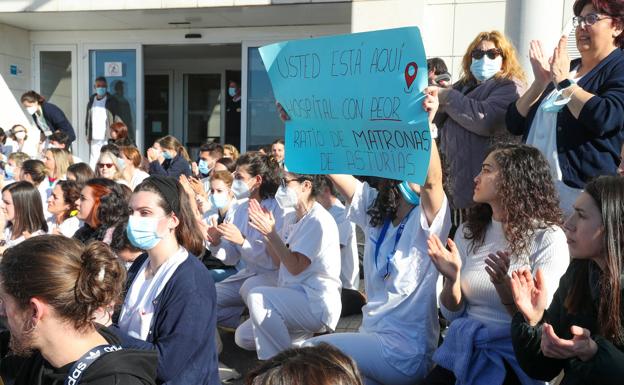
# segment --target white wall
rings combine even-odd
[[[31,57],[29,35],[28,31],[10,26],[0,24],[0,73],[15,97],[19,99],[24,92],[30,89],[31,79]],[[18,74],[12,75],[10,70],[12,65],[17,66]]]
[[[440,57],[445,61],[455,81],[460,77],[461,61],[469,44],[479,32],[484,31],[498,30],[504,33],[505,27],[505,20],[506,0],[426,0],[423,20],[422,31],[426,53],[428,57]]]

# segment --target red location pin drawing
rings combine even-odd
[[[408,63],[405,69],[405,77],[408,89],[410,88],[413,82],[416,78],[418,70],[418,66],[415,62],[411,62],[409,63]],[[414,72],[411,75],[410,72]],[[413,71],[410,70],[413,69]]]

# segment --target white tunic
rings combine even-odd
[[[340,248],[341,262],[341,272],[340,277],[343,288],[357,290],[359,285],[359,264],[355,224],[346,217],[346,207],[337,199],[328,210],[337,224],[341,249]]]
[[[68,218],[59,225],[56,223],[56,219],[54,215],[53,215],[48,218],[47,222],[48,226],[48,234],[54,234],[54,230],[57,229],[65,236],[71,238],[74,234],[84,223],[75,216]]]
[[[295,212],[288,213],[285,217],[281,237],[291,251],[305,255],[312,262],[305,270],[297,275],[292,275],[284,265],[280,264],[278,279],[278,286],[290,288],[301,289],[306,293],[312,313],[319,317],[329,329],[334,330],[338,322],[341,313],[340,278],[340,261],[336,258],[340,250],[337,225],[331,215],[320,204],[315,203],[308,213],[298,221]]]
[[[373,203],[378,191],[359,181],[351,205],[347,207],[348,217],[366,232],[366,241],[364,259],[365,287],[369,302],[362,308],[363,318],[360,332],[375,333],[381,342],[383,355],[388,363],[406,375],[410,376],[416,373],[422,360],[429,360],[437,346],[439,330],[436,299],[436,283],[438,273],[427,252],[427,239],[430,234],[435,234],[441,239],[446,239],[450,228],[450,212],[446,197],[431,226],[420,206],[414,209],[405,224],[403,233],[397,245],[396,252],[387,265],[385,256],[390,254],[394,246],[397,228],[391,224],[380,247],[379,262],[375,263],[375,244],[380,234],[381,226],[375,227],[370,226],[370,217],[366,212]],[[383,280],[387,268],[390,274],[388,279]]]
[[[139,270],[127,294],[120,314],[119,323],[120,329],[135,338],[146,340],[150,329],[154,313],[154,301],[166,285],[176,270],[188,257],[188,251],[181,246],[177,252],[161,265],[154,276],[147,280],[145,274],[150,260],[148,257]]]

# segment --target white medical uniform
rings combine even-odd
[[[69,238],[73,237],[75,233],[84,223],[75,216],[70,217],[63,221],[60,225],[56,223],[56,219],[54,215],[53,215],[48,218],[47,222],[48,226],[48,234],[55,234],[53,230],[58,229],[61,233],[61,234]]]
[[[445,240],[450,228],[450,212],[446,198],[430,226],[421,206],[414,208],[407,218],[402,234],[396,245],[396,252],[391,256],[399,226],[389,225],[387,232],[379,247],[378,260],[375,261],[375,244],[379,238],[382,226],[372,227],[367,211],[377,196],[377,191],[364,183],[358,182],[351,204],[347,209],[348,218],[366,231],[364,262],[365,284],[368,302],[362,309],[363,319],[359,333],[339,333],[317,337],[310,340],[305,344],[331,343],[355,360],[367,384],[383,384],[404,385],[416,383],[424,378],[432,366],[432,355],[437,346],[439,327],[436,302],[436,283],[438,273],[427,252],[427,239],[432,233]]]
[[[100,151],[103,146],[107,144],[107,140],[106,138],[108,129],[107,125],[108,119],[106,107],[106,103],[108,96],[101,99],[95,97],[91,108],[91,116],[92,128],[90,144],[90,161],[89,163],[92,169],[96,170],[96,165],[100,155]]]
[[[257,350],[258,358],[262,360],[268,359],[297,343],[311,337],[316,332],[335,329],[341,313],[340,282],[340,262],[335,258],[339,251],[338,229],[331,215],[320,204],[315,203],[308,213],[298,221],[295,213],[291,212],[285,217],[281,237],[291,251],[305,255],[312,262],[305,270],[296,275],[291,274],[284,264],[280,265],[279,272],[278,287],[257,287],[251,290],[247,299],[251,319],[246,321],[237,329],[235,338],[238,345],[246,349]]]
[[[222,239],[219,245],[210,247],[211,254],[220,259],[227,265],[236,265],[241,259],[245,265],[235,274],[216,284],[217,300],[217,324],[223,326],[234,328],[239,325],[241,315],[246,305],[244,301],[252,288],[258,286],[277,286],[278,267],[273,263],[273,259],[267,252],[263,235],[253,228],[249,223],[248,211],[249,199],[238,200],[230,222],[240,230],[245,239],[243,245],[238,245]],[[261,202],[262,207],[273,213],[277,232],[281,231],[285,212],[277,203],[275,199],[269,198]]]
[[[359,284],[359,265],[356,232],[356,225],[347,218],[345,206],[337,199],[328,210],[334,219],[338,227],[339,237],[340,242],[341,268],[340,278],[343,288],[354,290],[358,290]]]

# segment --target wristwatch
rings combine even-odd
[[[571,86],[573,84],[575,84],[569,79],[564,79],[564,80],[558,83],[556,87],[558,89],[556,90],[561,90]]]

